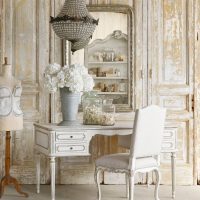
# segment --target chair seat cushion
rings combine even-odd
[[[131,156],[127,153],[120,153],[116,154],[112,154],[103,156],[96,160],[96,164],[97,168],[99,166],[107,168],[120,169],[128,169],[129,161],[129,156]],[[135,170],[140,169],[152,167],[158,167],[158,164],[156,159],[152,157],[146,157],[144,158],[138,158],[136,159],[136,163]]]

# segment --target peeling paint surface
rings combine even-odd
[[[166,83],[171,83],[173,82],[177,84],[185,84],[186,82],[187,65],[186,60],[186,40],[185,36],[186,24],[185,17],[186,1],[184,0],[164,0],[163,3],[163,10],[164,34],[163,39],[164,45],[163,43],[164,49],[164,63],[165,67],[163,70],[163,78]]]
[[[193,77],[194,71],[193,65],[194,61],[194,44],[193,40],[194,28],[194,11],[193,9],[194,1],[178,0],[162,0],[160,1],[152,0],[150,6],[149,6],[152,12],[149,15],[151,16],[149,44],[151,45],[149,55],[152,68],[152,78],[150,82],[152,90],[151,97],[153,103],[167,107],[167,125],[171,127],[176,127],[178,131],[177,140],[177,146],[178,150],[177,155],[177,171],[176,175],[178,184],[191,184],[195,183],[195,171],[196,169],[194,163],[195,162],[193,140],[195,135],[193,123],[194,123],[192,105],[193,87],[194,81]],[[162,178],[163,183],[169,182],[170,171],[170,156],[166,154],[162,156]],[[184,171],[184,177],[181,175]]]

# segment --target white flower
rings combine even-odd
[[[57,77],[52,77],[49,75],[45,75],[44,78],[46,88],[51,92],[56,92],[57,91],[57,87],[58,81]]]
[[[59,71],[57,75],[58,83],[58,88],[62,88],[65,87],[65,75],[63,71],[61,71],[63,70]]]
[[[56,92],[59,88],[68,87],[71,92],[78,93],[85,91],[90,91],[92,90],[94,86],[94,82],[92,77],[88,74],[88,69],[84,66],[79,64],[75,64],[68,66],[65,65],[62,69],[60,65],[59,65],[55,63],[47,66],[44,73],[44,77],[45,85],[50,92]]]
[[[92,77],[88,74],[84,75],[83,76],[84,87],[83,90],[85,92],[87,92],[92,90],[94,86],[94,82]]]
[[[53,64],[51,64],[47,66],[45,70],[45,74],[53,75],[54,74],[58,73],[60,71],[61,67],[59,64],[55,63]]]

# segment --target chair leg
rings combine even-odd
[[[147,171],[146,175],[147,187],[148,189],[150,185],[149,180],[149,173]]]
[[[155,200],[159,200],[158,193],[160,182],[160,173],[158,169],[156,169],[155,172],[156,176],[156,180],[155,193],[154,194]]]
[[[129,175],[129,200],[134,200],[134,175]]]
[[[126,196],[128,200],[129,198],[129,177],[128,173],[125,174],[126,182]]]
[[[97,188],[97,192],[98,190],[97,195],[97,199],[100,200],[101,200],[101,191],[100,184],[99,175],[101,170],[97,168],[95,168],[95,175],[94,179],[95,177],[95,181]]]

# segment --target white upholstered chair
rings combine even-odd
[[[166,110],[165,108],[161,108],[155,105],[152,105],[145,108],[136,111],[134,123],[133,132],[131,139],[131,143],[130,154],[126,153],[120,153],[108,155],[103,156],[96,160],[95,175],[95,179],[98,189],[98,199],[101,200],[101,194],[99,178],[99,173],[102,171],[107,171],[119,173],[125,173],[127,180],[127,196],[129,200],[134,200],[134,176],[137,172],[146,173],[152,171],[154,171],[156,175],[155,198],[155,200],[159,200],[158,194],[158,190],[160,182],[159,161],[159,157],[161,149],[162,139],[163,135],[165,118]]]

